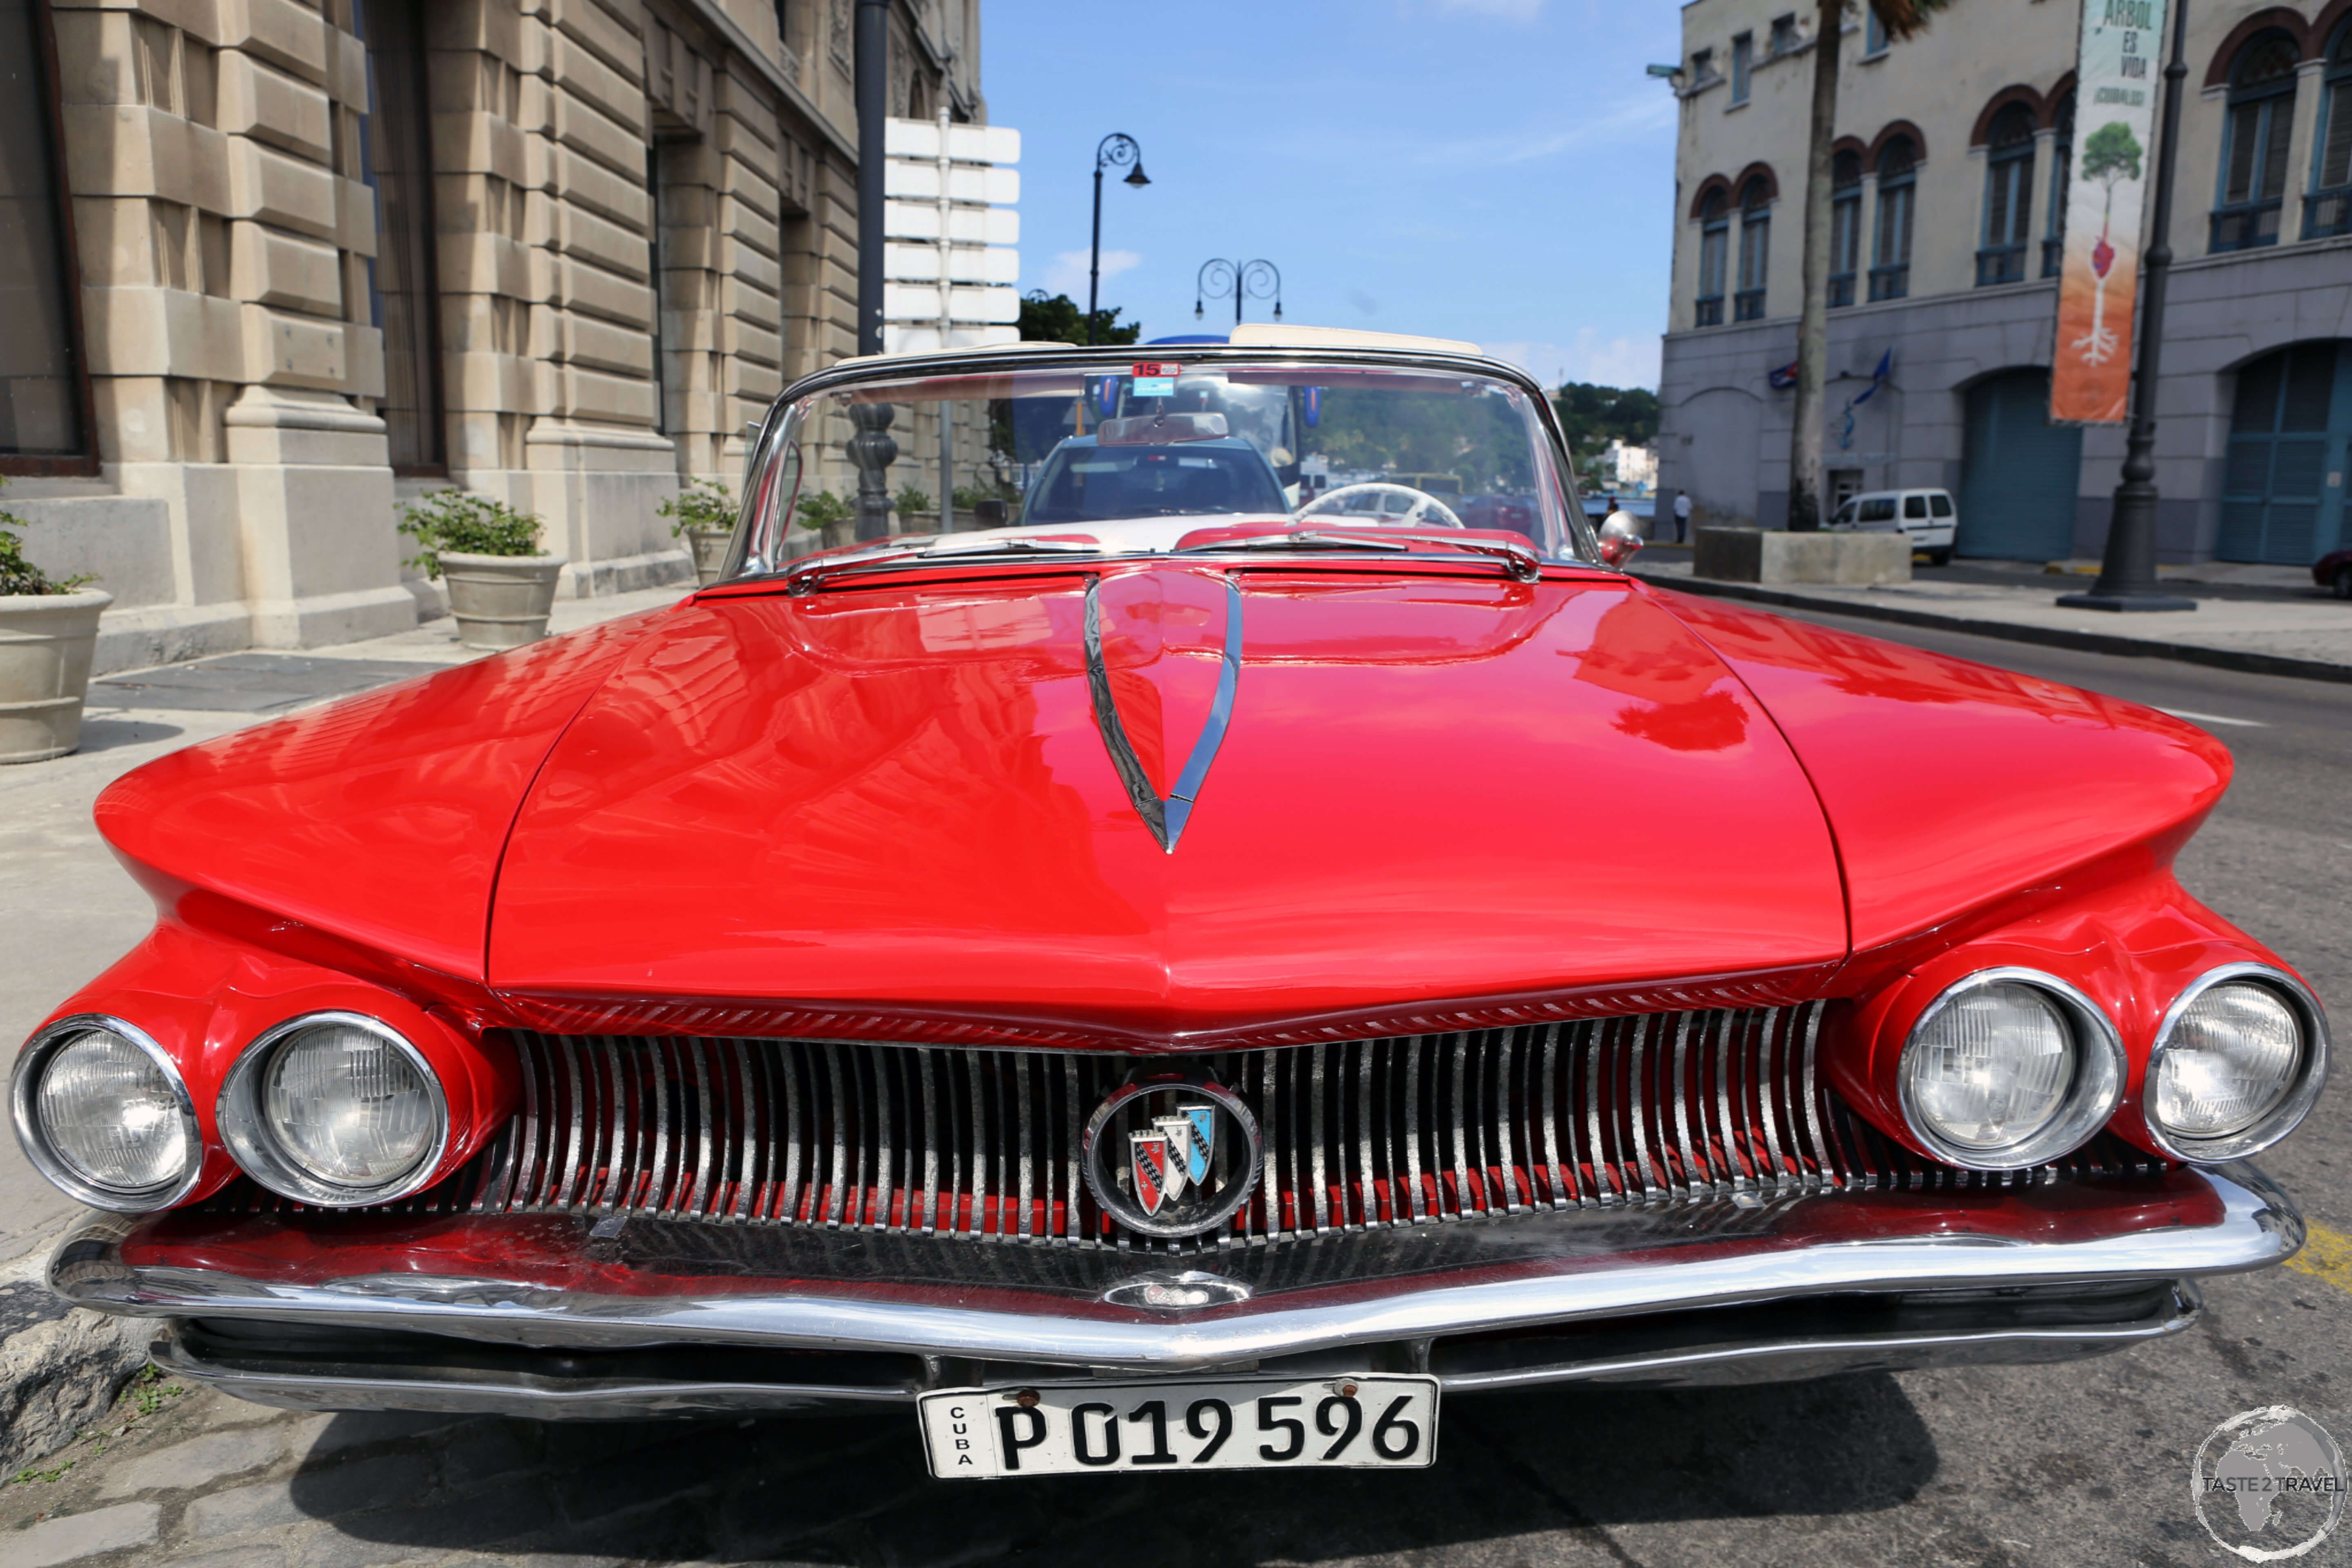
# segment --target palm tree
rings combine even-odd
[[[1818,0],[1810,142],[1803,209],[1802,294],[1791,445],[1788,527],[1801,531],[1819,528],[1822,517],[1823,387],[1826,377],[1827,283],[1832,234],[1832,155],[1843,16],[1850,0]],[[1863,0],[1891,40],[1906,39],[1925,29],[1932,14],[1946,8],[1950,0]]]

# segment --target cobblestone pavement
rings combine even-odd
[[[1418,1474],[1086,1478],[990,1485],[929,1481],[908,1413],[845,1420],[577,1424],[273,1412],[160,1380],[140,1384],[84,1439],[0,1489],[0,1568],[295,1565],[771,1563],[1172,1564],[1570,1565],[2084,1564],[2188,1568],[2228,1561],[2195,1521],[2188,1458],[2217,1423],[2258,1405],[2293,1404],[2352,1443],[2352,1181],[2344,1073],[2310,1123],[2264,1163],[2319,1227],[2304,1266],[2210,1283],[2203,1321],[2179,1338],[2085,1363],[1857,1375],[1784,1387],[1650,1392],[1555,1390],[1449,1401],[1436,1468]],[[2180,863],[2191,889],[2296,960],[2343,1018],[2352,990],[2352,926],[2342,918],[2352,836],[2352,689],[1861,625],[1857,626],[2164,705],[2213,725],[2239,757],[2239,784]],[[1680,832],[1687,825],[1644,821],[1626,831]],[[2336,1542],[2302,1562],[2346,1562]]]

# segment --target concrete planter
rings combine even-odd
[[[99,589],[56,595],[0,595],[0,764],[43,761],[69,753],[77,748],[100,614],[112,601],[112,595]]]
[[[703,530],[688,529],[685,535],[690,549],[698,585],[708,586],[719,579],[732,536],[732,530]]]
[[[940,514],[937,510],[920,511],[908,510],[898,513],[901,532],[918,535],[937,533],[940,527]]]
[[[497,650],[522,646],[543,637],[566,558],[561,555],[504,557],[443,551],[437,556],[463,645],[468,647]]]
[[[1907,536],[1893,532],[1793,532],[1748,529],[1699,528],[1694,534],[1693,575],[1699,578],[1764,584],[1816,584],[1876,586],[1911,582],[1911,548]]]

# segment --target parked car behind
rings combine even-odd
[[[2340,599],[2352,599],[2352,548],[2331,552],[2322,557],[2313,567],[2314,581],[2320,585],[2330,589],[2335,596]]]
[[[1915,550],[1926,552],[1931,564],[1942,567],[1951,560],[1957,523],[1956,509],[1948,493],[1939,488],[1865,492],[1849,499],[1836,510],[1827,527],[1835,531],[1902,531],[1908,535]]]

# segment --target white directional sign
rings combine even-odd
[[[937,121],[894,119],[886,121],[884,352],[909,353],[1018,341],[1018,171],[1020,132],[1004,127],[953,124],[943,112]]]

